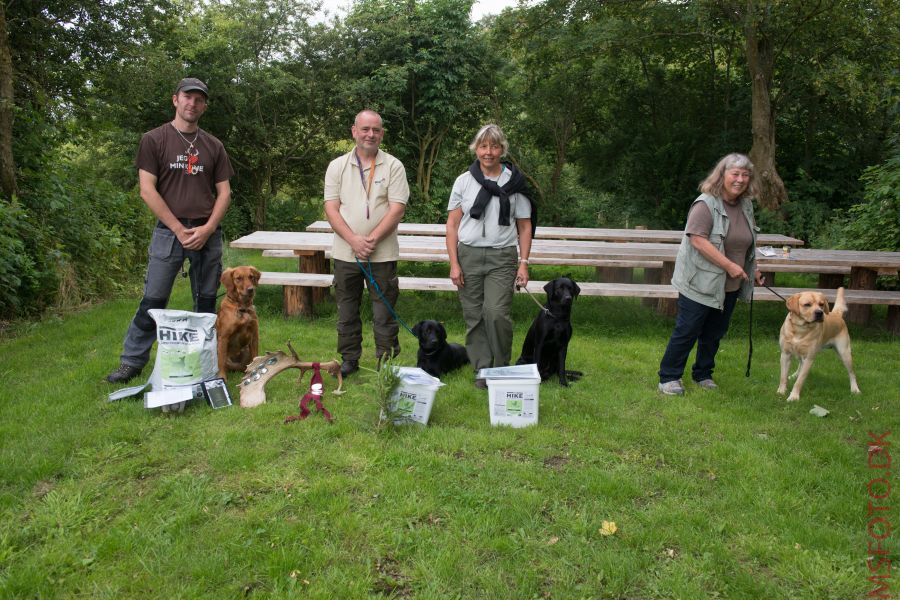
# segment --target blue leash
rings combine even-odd
[[[418,339],[409,326],[404,322],[384,295],[376,281],[372,272],[371,262],[367,259],[368,269],[363,265],[357,257],[355,257],[356,262],[360,269],[372,285],[382,301],[394,318],[412,335]]]

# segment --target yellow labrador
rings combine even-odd
[[[796,380],[787,401],[797,401],[817,353],[823,348],[831,346],[837,351],[849,375],[851,393],[861,393],[853,369],[849,334],[843,316],[847,309],[844,299],[844,288],[840,287],[837,291],[834,307],[830,309],[825,296],[819,292],[812,291],[797,293],[788,298],[786,303],[789,311],[780,331],[781,363],[780,383],[777,392],[782,395],[786,392],[788,375],[792,357],[797,357],[800,362],[798,369],[794,374]]]

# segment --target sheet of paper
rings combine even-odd
[[[514,379],[541,378],[536,364],[524,364],[522,365],[515,365],[502,367],[488,368],[481,369],[478,373],[478,378],[491,379]]]
[[[145,394],[144,404],[145,408],[155,408],[163,406],[193,400],[193,393],[191,385],[181,388],[175,388],[158,391],[150,391]]]
[[[109,394],[108,397],[108,402],[111,402],[137,395],[144,391],[149,384],[149,380],[148,382],[137,386],[133,386],[121,389]]]

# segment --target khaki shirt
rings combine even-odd
[[[374,172],[371,177],[371,190],[366,190],[370,177],[371,162],[363,160],[361,177],[355,150],[333,160],[326,171],[324,190],[324,201],[340,201],[340,214],[352,231],[360,235],[368,235],[388,213],[389,203],[393,202],[407,204],[410,194],[404,166],[399,160],[379,149],[374,162]],[[396,229],[382,240],[368,259],[372,262],[395,261],[399,259],[399,246]],[[333,259],[354,262],[355,258],[350,245],[335,233],[332,254]]]

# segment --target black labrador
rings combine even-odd
[[[432,320],[422,320],[412,328],[412,333],[419,339],[419,348],[417,356],[417,366],[433,376],[439,377],[469,363],[467,352],[464,346],[446,342],[447,336],[445,328],[440,322]]]
[[[569,277],[559,277],[547,283],[544,287],[547,297],[547,305],[535,318],[526,336],[517,364],[537,364],[542,381],[546,381],[554,374],[558,375],[560,385],[568,386],[569,379],[576,381],[584,374],[578,371],[567,371],[565,367],[568,345],[573,332],[570,317],[572,305],[580,292],[579,285]]]

